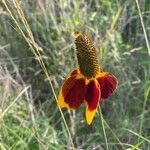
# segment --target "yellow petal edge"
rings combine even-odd
[[[96,112],[97,112],[97,109],[92,110],[92,111],[88,109],[88,106],[86,106],[86,120],[89,125],[92,123],[94,117]]]
[[[58,97],[57,105],[61,108],[65,108],[63,107],[69,108],[68,104],[66,102],[65,104],[64,98],[62,94],[62,89],[61,87]]]

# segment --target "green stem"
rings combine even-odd
[[[147,46],[149,57],[150,55],[150,48],[148,38],[145,27],[143,19],[141,10],[139,5],[139,1],[137,0],[135,0],[136,2],[137,7],[140,19],[143,31],[145,39],[145,41]]]
[[[99,114],[101,119],[101,123],[103,131],[105,142],[106,150],[109,150],[107,138],[105,129],[104,125],[104,121],[101,110],[100,105],[98,109],[99,109]]]

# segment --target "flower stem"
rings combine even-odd
[[[104,121],[101,110],[100,105],[98,108],[100,117],[101,119],[101,123],[103,131],[104,137],[105,142],[106,150],[109,150],[107,138],[105,129],[104,125]]]

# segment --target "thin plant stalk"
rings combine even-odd
[[[108,142],[107,138],[104,124],[104,120],[102,114],[100,106],[98,108],[101,121],[102,128],[104,136],[105,143],[106,149],[107,150],[109,150]]]
[[[148,38],[145,27],[142,15],[140,8],[139,1],[137,0],[135,0],[136,2],[137,7],[140,19],[143,31],[146,43],[148,51],[149,57],[150,55],[150,48]]]

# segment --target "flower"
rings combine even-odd
[[[97,54],[96,53],[96,49],[94,44],[91,39],[87,36],[79,32],[75,32],[75,41],[77,56],[79,67],[73,71],[65,81],[62,86],[59,93],[57,102],[59,107],[61,108],[65,107],[69,109],[73,110],[77,108],[84,102],[86,103],[86,120],[88,124],[91,124],[97,110],[98,105],[100,100],[102,99],[106,99],[116,90],[118,82],[116,77],[107,72],[106,72],[100,67],[99,67]]]

